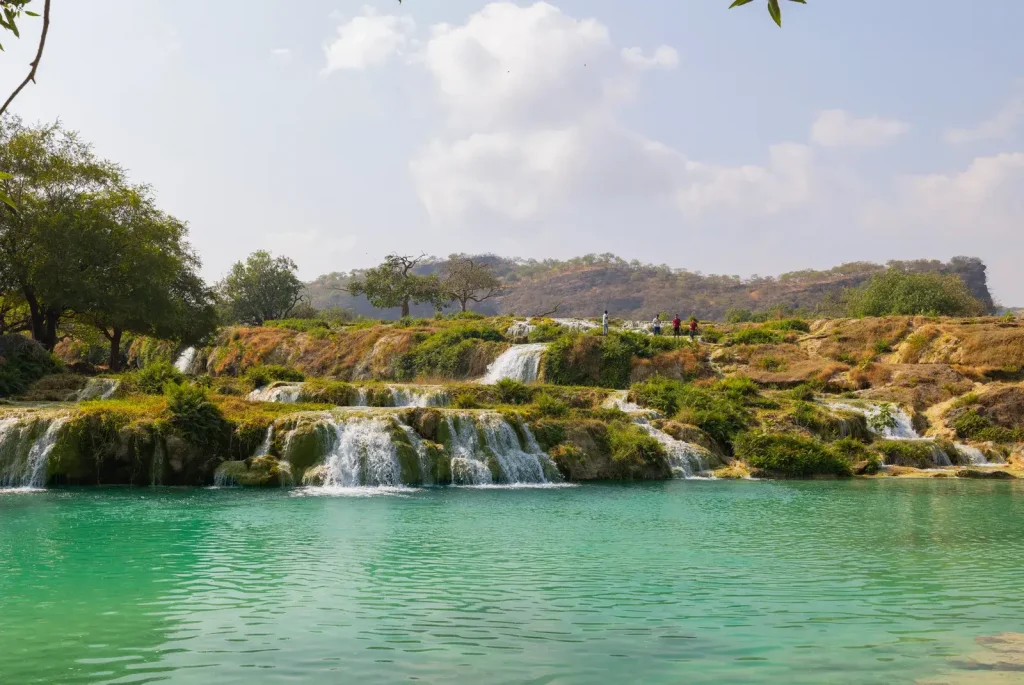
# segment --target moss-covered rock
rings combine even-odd
[[[773,434],[757,432],[749,432],[741,435],[736,441],[736,455],[748,464],[755,475],[766,477],[780,477],[847,476],[851,474],[850,462],[844,456],[829,449],[827,445],[817,440],[791,434]]]
[[[215,471],[215,482],[220,485],[235,485],[245,487],[277,487],[291,485],[293,481],[291,465],[269,456],[262,456],[242,461],[231,461],[223,462]]]
[[[955,472],[958,478],[981,479],[998,479],[1003,480],[1016,478],[1017,477],[1007,471],[997,470],[985,471],[974,469],[962,469]]]
[[[296,473],[304,473],[306,469],[321,463],[324,459],[334,438],[329,425],[319,416],[298,416],[290,426],[286,423],[277,431],[274,441],[274,451],[291,464]]]

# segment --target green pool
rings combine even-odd
[[[1024,631],[1024,483],[889,479],[881,481],[775,483],[698,481],[528,489],[450,489],[380,492],[101,489],[0,493],[0,683],[382,683],[420,681],[431,683],[856,683],[911,682],[961,668],[979,636]]]

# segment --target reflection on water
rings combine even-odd
[[[1019,591],[1019,562],[1024,556],[1024,487],[1016,483],[977,481],[871,481],[795,483],[692,481],[642,485],[525,489],[459,488],[327,493],[318,488],[267,492],[238,490],[77,490],[0,496],[0,682],[86,683],[170,681],[203,683],[304,682],[523,682],[786,683],[969,682],[934,678],[996,674],[977,653],[1006,654],[1004,642],[974,642],[976,636],[1024,631],[1024,597]]]

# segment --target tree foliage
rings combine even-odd
[[[256,251],[250,255],[245,262],[236,262],[228,275],[219,285],[219,292],[229,317],[235,321],[259,326],[269,320],[287,318],[290,313],[303,299],[304,284],[296,276],[297,264],[286,256],[274,257],[266,251]]]
[[[780,5],[779,0],[768,0],[767,6],[769,14],[775,23],[780,27],[782,26],[781,8]],[[735,0],[730,6],[730,8],[746,5],[754,0]],[[802,4],[806,4],[806,0],[789,0],[789,1]]]
[[[90,146],[58,124],[29,127],[13,116],[0,120],[0,168],[10,169],[10,177],[0,181],[0,188],[15,199],[18,209],[0,211],[0,319],[6,331],[28,330],[45,348],[52,350],[60,338],[62,324],[69,319],[98,327],[111,343],[111,368],[119,367],[121,334],[128,331],[194,341],[210,332],[215,324],[210,294],[198,275],[199,262],[188,243],[186,225],[157,209],[148,187],[127,185],[122,168],[95,156]]]
[[[492,268],[488,265],[480,262],[464,255],[451,255],[442,267],[441,272],[442,286],[446,294],[453,300],[459,302],[462,311],[466,311],[469,301],[478,303],[496,296],[501,293],[501,282],[494,274]]]
[[[973,316],[985,313],[985,306],[973,295],[959,275],[928,273],[907,273],[893,269],[874,276],[871,281],[849,293],[847,303],[849,316],[919,315],[946,316]]]
[[[418,275],[413,269],[424,260],[424,255],[414,257],[389,253],[382,264],[366,271],[360,279],[353,280],[347,287],[349,293],[356,296],[364,295],[374,307],[385,309],[397,307],[401,307],[401,315],[405,317],[409,316],[410,304],[430,303],[440,310],[450,299],[442,286],[441,280],[435,275]]]

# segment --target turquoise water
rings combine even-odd
[[[366,497],[229,490],[75,490],[0,494],[0,683],[328,683],[359,682],[533,683],[908,682],[949,669],[950,658],[971,652],[975,637],[1005,631],[1024,632],[1024,487],[1016,483],[896,479],[879,481],[782,483],[706,481],[543,489],[442,489]]]

